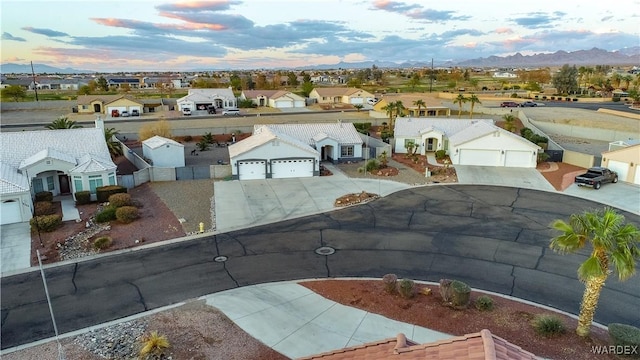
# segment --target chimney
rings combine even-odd
[[[105,127],[104,126],[104,120],[102,120],[100,115],[96,115],[95,123],[95,127],[98,128],[102,129],[104,132]]]

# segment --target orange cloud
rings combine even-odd
[[[513,32],[514,31],[510,28],[498,28],[494,30],[495,33],[500,34],[512,34]]]

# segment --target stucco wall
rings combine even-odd
[[[210,165],[210,170],[211,178],[214,179],[220,179],[228,177],[232,175],[232,169],[231,165]]]
[[[590,155],[573,151],[565,150],[563,156],[563,162],[573,165],[585,168],[589,168],[594,166],[595,158],[593,155]]]
[[[176,173],[175,168],[171,167],[155,167],[155,166],[150,168],[150,177],[152,182],[161,181],[176,181]]]

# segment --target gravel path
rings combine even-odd
[[[338,164],[337,167],[349,177],[356,178],[380,179],[394,181],[411,185],[418,185],[427,184],[429,181],[424,175],[396,161],[389,159],[388,162],[388,166],[394,167],[398,169],[400,173],[396,176],[390,177],[381,177],[358,171],[358,168],[364,167],[364,161],[355,163],[346,163]]]

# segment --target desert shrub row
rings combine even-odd
[[[45,232],[49,232],[53,231],[57,228],[62,224],[62,219],[61,215],[55,214],[51,215],[46,215],[36,216],[31,219],[30,222],[32,229],[39,231]]]
[[[127,188],[122,186],[116,185],[110,185],[108,186],[104,186],[96,188],[97,201],[101,203],[107,202],[110,196],[114,194],[121,193],[127,193]]]
[[[53,200],[53,193],[49,191],[44,191],[40,192],[37,192],[35,195],[35,200],[36,202],[45,201],[52,202]]]
[[[34,208],[34,215],[37,216],[48,215],[52,215],[56,213],[56,209],[51,201],[39,201],[35,203]]]

